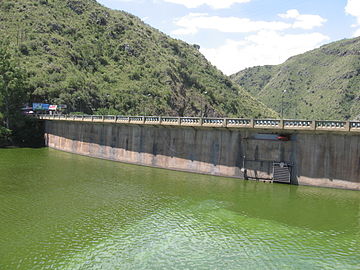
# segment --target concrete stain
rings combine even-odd
[[[188,171],[216,175],[244,178],[244,174],[241,170],[244,165],[248,176],[254,178],[272,179],[272,162],[284,162],[292,165],[291,183],[302,185],[312,185],[353,189],[360,190],[360,135],[356,134],[350,136],[345,134],[305,131],[292,133],[290,141],[251,139],[258,132],[247,129],[201,128],[185,127],[166,127],[158,128],[154,126],[117,124],[108,123],[102,124],[61,121],[45,121],[46,143],[50,147],[74,153],[144,165]],[[265,132],[270,134],[272,131],[266,130]]]

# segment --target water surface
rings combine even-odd
[[[321,269],[360,269],[360,192],[354,191],[260,183],[256,182],[186,173],[129,165],[75,155],[45,148],[41,149],[0,149],[0,269]]]

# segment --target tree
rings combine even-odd
[[[11,55],[8,51],[7,47],[0,43],[0,111],[3,115],[4,120],[6,128],[10,129],[12,125],[12,121],[20,113],[20,109],[23,105],[26,100],[26,96],[27,76],[25,71],[20,68],[16,65],[14,60]]]
[[[11,132],[10,130],[4,127],[0,126],[0,147],[2,147],[8,145],[10,140]]]

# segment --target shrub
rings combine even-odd
[[[25,44],[21,44],[19,47],[20,52],[24,55],[28,55],[29,53],[29,51],[26,45]]]
[[[0,147],[2,147],[6,146],[10,144],[10,140],[11,132],[10,130],[4,127],[0,126]]]

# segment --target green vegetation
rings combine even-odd
[[[7,146],[10,142],[11,130],[8,129],[0,125],[0,147]]]
[[[14,47],[14,54],[20,65],[30,73],[29,82],[31,93],[28,101],[62,104],[68,105],[69,111],[93,114],[115,113],[127,115],[146,114],[160,115],[199,116],[202,110],[205,116],[238,116],[257,117],[261,116],[276,117],[276,113],[255,99],[209,63],[198,50],[200,46],[188,44],[171,38],[144,23],[138,18],[125,12],[107,9],[93,0],[2,0],[0,4],[0,34]]]
[[[312,51],[291,58],[281,65],[249,68],[231,76],[233,80],[246,89],[253,95],[270,107],[278,112],[281,112],[282,96],[283,96],[284,117],[291,118],[322,119],[331,119],[335,120],[350,119],[360,119],[360,38],[342,40],[326,45]]]
[[[26,85],[27,77],[26,72],[20,69],[15,63],[11,56],[7,50],[5,45],[0,44],[0,112],[4,121],[6,128],[9,129],[15,125],[14,121],[18,116],[21,108],[26,100]]]
[[[31,118],[28,118],[21,114],[21,108],[28,99],[29,95],[29,89],[27,85],[28,75],[25,70],[19,68],[14,59],[9,52],[7,44],[0,44],[0,147],[6,146],[13,144],[27,146],[38,146],[42,145],[43,138],[42,137],[41,124]]]
[[[20,113],[20,109],[24,101],[25,94],[25,90],[26,76],[24,72],[16,66],[13,60],[3,44],[0,44],[0,147],[5,146],[10,144],[11,138],[11,130],[16,124],[16,120]]]

